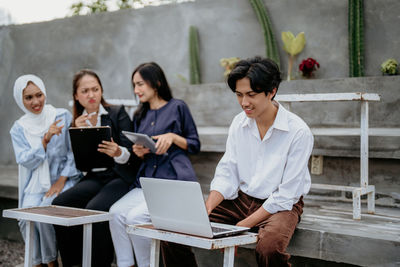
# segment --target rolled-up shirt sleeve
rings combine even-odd
[[[238,195],[239,185],[239,181],[237,163],[235,148],[234,146],[235,142],[235,135],[234,125],[232,124],[229,130],[226,146],[226,151],[218,164],[216,168],[215,174],[210,186],[210,191],[217,191],[223,195],[224,199],[235,199]]]
[[[313,146],[313,137],[311,131],[308,129],[299,130],[294,139],[289,151],[282,179],[282,183],[279,185],[277,190],[272,193],[263,204],[263,208],[271,214],[284,210],[291,210],[294,204],[297,203],[301,196],[307,194],[311,185],[311,179],[308,170],[308,162]]]

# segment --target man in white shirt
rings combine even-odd
[[[256,257],[258,266],[290,266],[288,261],[290,256],[286,251],[287,247],[301,216],[303,205],[302,196],[308,193],[311,183],[310,175],[308,169],[308,162],[313,146],[313,136],[308,126],[296,115],[288,111],[274,99],[281,80],[279,68],[273,61],[257,57],[239,61],[228,77],[228,85],[235,94],[243,111],[234,118],[229,130],[225,153],[217,166],[214,178],[211,183],[210,194],[205,204],[211,221],[249,227],[260,233],[256,248]],[[176,266],[183,262],[187,266],[196,266],[195,260],[189,249],[182,246],[163,243],[164,262],[167,267]]]

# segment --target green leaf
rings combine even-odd
[[[303,50],[306,43],[306,41],[304,32],[299,33],[296,37],[289,31],[290,32],[282,32],[282,39],[284,43],[284,50],[292,56],[296,56],[298,54]]]

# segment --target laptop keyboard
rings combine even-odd
[[[215,233],[219,233],[229,231],[230,229],[225,228],[221,228],[212,226],[212,232]]]

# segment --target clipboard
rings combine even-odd
[[[122,131],[122,132],[129,140],[135,144],[138,144],[150,149],[151,152],[154,153],[156,152],[155,142],[149,136],[145,134],[136,133],[127,131]]]
[[[108,168],[114,166],[114,162],[113,158],[101,152],[97,151],[99,145],[103,140],[107,141],[111,141],[111,128],[108,126],[101,126],[97,127],[70,127],[69,132],[71,143],[72,150],[74,155],[76,167],[82,171],[89,171],[94,168]]]

